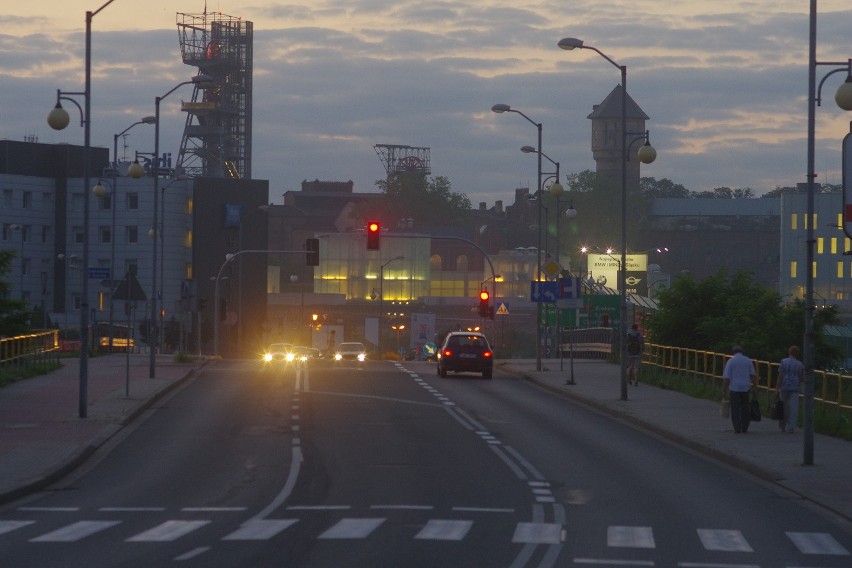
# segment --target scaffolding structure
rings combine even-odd
[[[183,63],[198,68],[198,74],[211,77],[210,83],[195,83],[190,102],[184,101],[181,109],[188,114],[176,165],[177,170],[190,177],[210,177],[251,178],[253,22],[207,10],[202,14],[177,13],[178,34]]]

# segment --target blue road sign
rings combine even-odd
[[[110,269],[105,267],[88,267],[88,278],[93,279],[102,280],[110,278]]]
[[[531,286],[530,301],[533,302],[553,303],[558,299],[559,295],[558,283],[554,281],[532,281]]]
[[[581,294],[580,279],[577,277],[571,277],[567,278],[563,278],[558,280],[559,288],[559,299],[579,299]]]

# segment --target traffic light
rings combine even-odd
[[[488,291],[483,289],[479,294],[479,307],[478,311],[480,316],[484,318],[489,318],[491,314],[490,303],[490,295]]]
[[[315,238],[309,238],[305,240],[306,260],[306,266],[319,266],[319,239]]]
[[[375,221],[371,221],[367,223],[367,250],[380,250],[380,239],[381,227],[379,222]]]

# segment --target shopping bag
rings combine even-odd
[[[749,405],[750,419],[752,421],[757,422],[761,421],[762,417],[759,403],[756,397],[752,397],[750,401]]]
[[[720,405],[720,416],[723,418],[730,418],[730,400],[723,398]]]
[[[772,420],[784,420],[784,403],[780,398],[776,396],[772,405],[770,415]]]

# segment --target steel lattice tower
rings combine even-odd
[[[212,77],[212,85],[195,84],[191,101],[181,104],[188,115],[175,168],[188,176],[251,178],[251,162],[253,23],[219,13],[209,13],[199,15],[177,13],[177,26],[183,62],[198,69],[198,74]]]
[[[430,163],[430,147],[415,147],[404,145],[394,145],[378,144],[373,147],[385,168],[388,180],[395,176],[415,173],[420,175],[427,176],[431,174]]]

